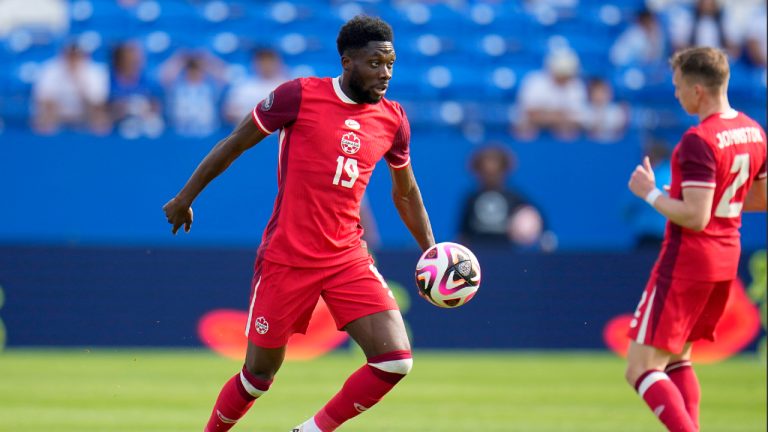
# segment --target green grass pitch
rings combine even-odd
[[[623,361],[611,354],[596,352],[478,352],[416,351],[414,371],[379,405],[348,423],[341,430],[368,432],[487,432],[660,431],[664,430],[623,380]],[[201,431],[220,386],[239,369],[239,363],[201,350],[163,350],[97,349],[93,350],[10,350],[0,353],[0,431],[53,432],[113,431],[141,432]],[[271,389],[232,431],[285,432],[314,413],[336,391],[348,374],[362,364],[361,354],[341,352],[311,361],[286,363]],[[703,365],[696,367],[703,387],[702,430],[709,432],[766,431],[766,367],[757,357],[747,355],[714,365]]]

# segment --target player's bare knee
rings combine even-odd
[[[625,371],[625,379],[630,386],[634,387],[638,378],[647,371],[643,368],[629,362]]]

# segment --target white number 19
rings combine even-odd
[[[737,173],[736,177],[730,185],[725,190],[715,210],[715,216],[723,218],[729,218],[738,217],[741,212],[743,206],[743,202],[731,202],[738,189],[746,183],[749,178],[749,154],[739,154],[735,156],[730,172],[732,174]]]
[[[343,156],[339,156],[337,159],[337,167],[333,183],[335,185],[340,185],[347,188],[352,188],[359,175],[358,165],[356,159],[348,158],[348,159]],[[341,180],[342,170],[342,168],[346,173],[350,180]]]

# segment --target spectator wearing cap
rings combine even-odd
[[[106,66],[94,62],[88,53],[75,43],[68,43],[62,50],[60,55],[44,63],[32,89],[33,109],[32,126],[36,132],[44,134],[55,133],[63,128],[98,133],[105,133],[109,131],[109,120],[106,108],[109,91],[109,74]]]
[[[545,58],[545,69],[530,72],[524,77],[520,85],[516,106],[515,131],[520,139],[534,139],[541,130],[551,131],[558,138],[567,140],[576,138],[581,128],[581,120],[587,101],[587,92],[585,84],[579,75],[579,59],[576,53],[569,49],[559,49],[552,52]]]

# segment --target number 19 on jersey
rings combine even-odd
[[[357,160],[352,158],[347,158],[343,156],[339,156],[337,159],[337,166],[335,176],[333,180],[333,185],[340,185],[347,188],[352,188],[359,175]],[[343,171],[349,179],[342,179]]]

